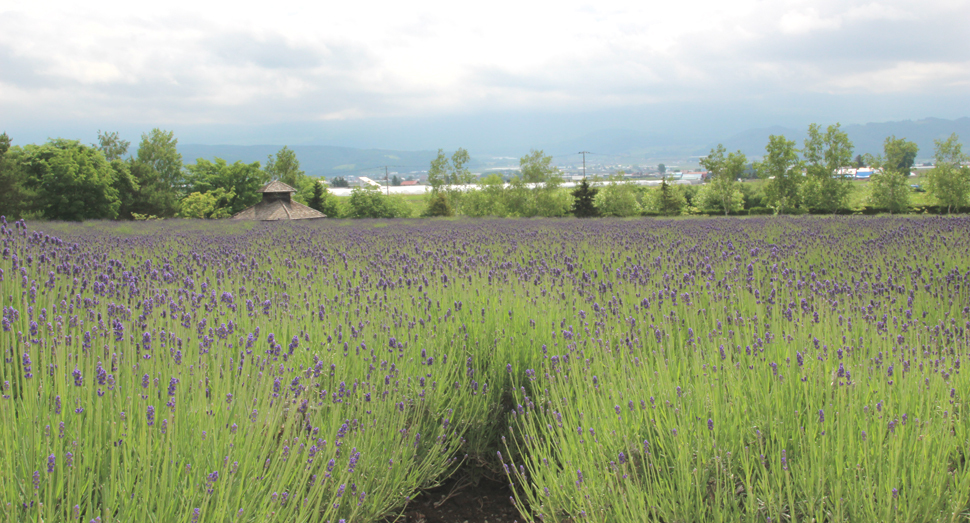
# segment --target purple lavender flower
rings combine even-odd
[[[54,471],[55,466],[56,458],[54,454],[51,454],[48,458],[47,472],[49,473],[53,473]]]
[[[148,426],[152,426],[154,425],[155,417],[155,407],[150,405],[147,408],[147,422]]]

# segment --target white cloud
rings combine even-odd
[[[741,99],[780,94],[857,92],[927,94],[964,87],[970,66],[970,42],[959,21],[970,19],[968,1],[892,1],[786,0],[781,2],[690,0],[660,3],[624,1],[543,3],[503,0],[487,3],[446,2],[326,2],[310,6],[294,1],[227,4],[180,0],[157,4],[111,1],[91,5],[57,0],[11,1],[0,9],[0,110],[26,106],[34,113],[54,117],[69,106],[73,115],[95,119],[110,114],[133,121],[260,123],[321,119],[346,119],[524,108],[587,109],[659,103]]]

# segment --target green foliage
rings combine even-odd
[[[393,175],[391,178],[391,185],[394,186],[401,186],[401,184],[402,184],[400,179],[397,175]]]
[[[551,164],[552,157],[544,154],[543,150],[538,150],[532,149],[530,153],[520,158],[520,170],[522,179],[526,183],[535,184],[556,183],[560,178],[560,174],[558,169]]]
[[[424,217],[449,217],[454,216],[454,212],[445,194],[439,192],[431,197],[425,210],[421,216]]]
[[[314,181],[301,170],[299,161],[294,151],[285,146],[274,155],[269,155],[264,169],[266,176],[266,181],[277,180],[289,185],[298,191],[293,195],[293,199],[301,203],[307,203],[312,196],[314,188]]]
[[[55,220],[78,221],[88,219],[113,219],[117,216],[120,205],[118,189],[116,185],[117,173],[98,149],[82,145],[76,140],[53,139],[43,145],[29,145],[21,149],[15,149],[18,153],[18,161],[23,172],[26,187],[34,191],[32,207],[47,219]]]
[[[661,163],[659,164],[658,165],[658,172],[662,175],[664,175],[666,172],[666,168],[665,164]]]
[[[117,158],[110,161],[110,165],[115,174],[114,186],[117,191],[120,204],[117,216],[120,219],[133,219],[132,212],[137,201],[140,191],[140,187],[136,179],[132,174],[130,169],[131,163]]]
[[[572,213],[578,218],[585,218],[598,217],[600,214],[595,204],[595,199],[599,189],[591,187],[584,176],[580,183],[571,193],[574,200],[572,207]]]
[[[904,139],[898,139],[894,136],[885,138],[884,147],[884,156],[866,155],[867,161],[875,170],[870,179],[870,202],[874,207],[887,209],[890,214],[908,211],[909,199],[911,191],[907,179],[909,171],[905,166],[910,153],[915,157],[915,144]]]
[[[248,165],[238,161],[230,165],[224,159],[216,158],[214,162],[199,157],[195,164],[185,165],[187,171],[186,182],[191,192],[206,193],[220,189],[224,189],[224,195],[230,195],[226,201],[227,212],[231,215],[239,212],[261,200],[261,195],[258,190],[269,181],[269,172],[260,169],[259,161]]]
[[[687,203],[683,193],[674,186],[667,182],[665,175],[662,179],[661,184],[657,189],[655,193],[655,209],[664,216],[679,215]]]
[[[427,178],[432,194],[436,194],[443,186],[447,184],[450,173],[450,168],[448,160],[444,153],[443,149],[439,149],[436,158],[432,160],[428,171]]]
[[[802,174],[802,164],[799,159],[794,141],[788,140],[783,136],[770,135],[766,150],[766,154],[761,162],[755,164],[755,168],[759,176],[767,181],[764,189],[768,204],[780,213],[786,213],[799,207],[801,202],[801,195],[800,186],[804,178]]]
[[[613,177],[607,184],[601,187],[595,197],[595,206],[602,216],[625,217],[641,215],[642,208],[638,200],[639,191],[636,185],[630,182],[624,182],[620,177]]]
[[[137,200],[132,206],[133,212],[169,217],[174,216],[178,209],[178,202],[185,187],[181,154],[177,150],[177,140],[171,131],[164,131],[156,128],[143,135],[135,158],[131,161],[130,170],[140,188]]]
[[[483,217],[487,216],[504,217],[508,216],[509,212],[506,202],[507,192],[504,186],[505,182],[500,175],[493,173],[479,180],[477,190],[468,191],[464,198],[463,205],[463,214],[472,217]]]
[[[712,184],[707,184],[701,187],[693,198],[693,206],[705,214],[722,213],[726,215],[733,213],[737,213],[744,209],[744,198],[740,183],[736,183],[732,185],[732,193],[727,197]],[[726,202],[728,206],[726,210],[724,206]]]
[[[20,153],[11,150],[11,139],[5,132],[0,135],[0,214],[9,219],[20,219],[28,209],[27,205],[32,199],[32,195],[24,186],[24,177],[18,160]]]
[[[369,186],[365,187],[355,187],[352,191],[349,200],[349,210],[348,217],[353,218],[405,218],[411,215],[411,208],[404,199],[399,196],[385,196],[378,187]]]
[[[232,190],[227,191],[224,187],[219,188],[206,192],[193,192],[186,196],[180,203],[180,210],[177,216],[181,218],[208,219],[213,219],[226,218],[232,215],[230,211],[229,203],[235,196]]]
[[[807,207],[834,213],[845,207],[850,190],[850,180],[847,174],[842,174],[841,170],[851,165],[853,146],[846,133],[840,130],[840,124],[830,125],[823,135],[819,124],[811,124],[804,144],[803,155],[806,167],[806,178],[803,183],[802,200]]]
[[[349,187],[349,182],[343,177],[333,177],[329,183],[331,187],[338,188],[344,188]]]
[[[120,160],[128,151],[130,145],[129,141],[122,140],[117,132],[103,132],[98,130],[98,146],[108,161]]]
[[[962,145],[959,141],[959,137],[955,133],[945,140],[935,139],[935,167],[929,173],[929,192],[946,208],[948,213],[955,209],[967,206],[970,195],[970,168],[963,164],[970,161],[970,156],[962,152]]]
[[[700,161],[701,165],[707,169],[710,177],[702,208],[709,209],[717,209],[727,215],[733,210],[743,208],[744,202],[743,195],[740,189],[738,180],[747,167],[747,160],[745,156],[740,150],[725,156],[725,149],[721,143],[716,148],[712,149],[709,155]]]
[[[176,192],[183,182],[182,170],[183,166],[181,154],[177,150],[177,140],[172,131],[165,131],[155,128],[151,132],[142,135],[142,139],[136,157],[138,161],[151,167],[158,175],[161,181],[161,186],[165,187]]]

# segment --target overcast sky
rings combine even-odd
[[[556,2],[505,1],[473,2],[322,2],[314,6],[289,1],[216,3],[175,0],[165,2],[0,0],[0,126],[18,143],[42,141],[49,135],[88,139],[100,128],[138,134],[153,127],[174,129],[183,143],[310,143],[379,147],[420,148],[454,147],[462,143],[568,139],[590,130],[620,128],[660,131],[686,127],[722,133],[775,124],[799,126],[812,121],[854,123],[927,117],[955,118],[970,115],[970,1],[719,0]]]

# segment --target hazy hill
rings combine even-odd
[[[681,128],[644,131],[621,129],[605,129],[584,134],[574,139],[545,144],[542,148],[546,154],[553,155],[555,163],[576,165],[582,160],[577,151],[591,151],[586,160],[591,164],[609,164],[613,163],[651,165],[661,162],[677,162],[694,163],[720,142],[730,151],[741,150],[752,159],[762,157],[769,135],[780,134],[794,140],[800,148],[805,137],[805,129],[795,129],[778,126],[752,129],[727,137],[713,136],[710,130],[685,127]],[[414,171],[426,171],[437,151],[405,151],[328,146],[297,145],[290,147],[296,152],[302,167],[309,175],[329,177],[346,175],[383,177],[385,165],[389,171],[405,174]],[[934,139],[945,138],[955,132],[961,136],[963,143],[970,144],[970,117],[953,120],[934,118],[843,126],[855,146],[855,154],[880,153],[886,136],[893,135],[915,141],[919,147],[919,160],[932,159]],[[265,163],[268,156],[277,152],[282,145],[262,145],[250,146],[185,144],[178,146],[185,162],[192,163],[198,158],[212,159],[218,156],[230,162],[236,161]],[[479,170],[517,164],[516,156],[500,158],[477,154],[473,148],[470,169]],[[518,155],[525,154],[530,149],[526,144]]]
[[[327,177],[351,175],[375,175],[379,173],[383,176],[385,166],[392,172],[406,173],[410,171],[427,170],[431,160],[436,156],[436,152],[426,151],[397,151],[374,149],[358,149],[346,147],[297,145],[290,147],[295,152],[303,170],[309,175]],[[283,146],[279,145],[259,145],[249,146],[180,144],[178,148],[185,163],[194,163],[197,158],[213,159],[219,157],[232,163],[238,160],[248,163],[258,161],[264,166],[269,155],[273,155]]]

